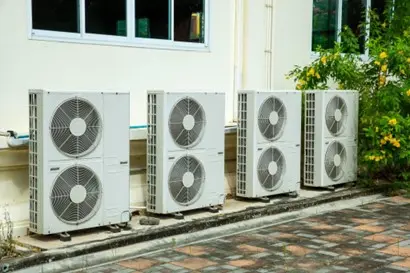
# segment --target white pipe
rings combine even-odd
[[[28,145],[29,139],[27,138],[19,138],[9,137],[7,141],[8,146],[11,148],[15,148],[20,147],[26,145]]]
[[[244,39],[243,41],[244,25],[244,0],[236,0],[236,12],[235,16],[236,38],[235,44],[236,48],[235,52],[236,51],[234,63],[235,64],[234,69],[234,81],[233,108],[234,122],[237,118],[237,97],[238,91],[243,88],[243,47]]]
[[[272,90],[273,86],[272,81],[272,66],[273,60],[272,62],[273,38],[272,36],[273,32],[273,0],[266,0],[265,3],[266,12],[267,16],[266,35],[265,57],[266,61],[266,87],[268,90]]]

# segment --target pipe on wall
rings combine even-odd
[[[266,43],[265,47],[266,73],[266,86],[267,90],[272,90],[273,88],[273,77],[272,73],[273,63],[273,29],[274,25],[273,6],[274,0],[265,0],[266,18],[266,39],[265,43]]]
[[[243,89],[243,47],[244,39],[243,41],[244,31],[244,11],[245,13],[244,4],[244,0],[236,0],[235,19],[235,49],[234,72],[234,80],[233,109],[234,121],[238,120],[237,119],[237,95],[239,90]]]

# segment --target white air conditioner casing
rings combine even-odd
[[[238,96],[238,120],[237,143],[237,178],[236,193],[238,197],[255,198],[288,193],[298,193],[300,188],[300,171],[301,113],[301,92],[297,91],[239,91]]]
[[[55,92],[40,90],[29,90],[29,116],[30,129],[29,152],[30,222],[29,231],[39,234],[53,234],[128,222],[130,218],[129,208],[130,200],[129,169],[129,120],[130,116],[129,101],[129,93],[95,92]]]
[[[225,199],[224,186],[224,157],[225,97],[224,93],[191,91],[183,92],[148,91],[148,126],[147,149],[147,178],[148,190],[147,211],[159,214],[168,214],[213,206],[222,205]]]
[[[304,185],[311,187],[330,187],[339,184],[357,181],[357,151],[359,95],[357,91],[343,91],[329,90],[327,91],[306,91],[305,104],[305,126],[304,161]]]

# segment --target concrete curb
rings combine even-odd
[[[140,231],[134,233],[108,239],[85,244],[76,245],[63,249],[50,250],[41,253],[37,253],[27,257],[18,258],[12,261],[8,262],[9,272],[31,267],[43,265],[66,259],[71,259],[81,256],[88,256],[95,253],[105,251],[111,251],[113,256],[118,260],[118,255],[114,255],[118,248],[130,246],[139,243],[156,240],[156,243],[150,245],[152,250],[156,248],[151,246],[157,245],[161,249],[173,246],[168,243],[164,245],[164,241],[159,240],[167,237],[187,234],[221,226],[278,214],[288,212],[293,212],[299,210],[332,202],[366,196],[379,193],[379,189],[351,189],[327,194],[312,198],[287,202],[282,204],[271,204],[261,207],[251,207],[242,211],[219,215],[188,222],[179,223],[159,229],[149,229],[142,232]],[[86,258],[83,263],[76,262],[75,265],[65,267],[60,270],[54,267],[53,271],[44,271],[45,268],[41,267],[41,271],[32,270],[26,272],[67,272],[67,270],[74,270],[97,264]],[[133,255],[137,255],[136,251],[134,251]]]

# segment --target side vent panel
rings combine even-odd
[[[238,153],[237,160],[237,194],[246,194],[246,159],[247,161],[246,155],[246,151],[247,117],[247,94],[238,94],[238,118],[237,141],[237,155]]]
[[[157,178],[156,174],[157,154],[156,148],[157,142],[157,94],[148,94],[148,114],[147,121],[148,119],[147,146],[147,168],[148,188],[148,192],[147,207],[152,210],[156,210],[156,186]]]
[[[304,184],[314,184],[314,144],[315,138],[314,140],[315,134],[315,93],[306,93],[305,114],[305,147],[304,170],[305,168],[304,175]]]
[[[37,103],[38,95],[35,93],[29,93],[29,132],[30,136],[29,145],[29,189],[30,197],[29,210],[30,228],[36,230],[37,230],[38,216],[38,145],[37,141],[38,131],[38,108]]]

